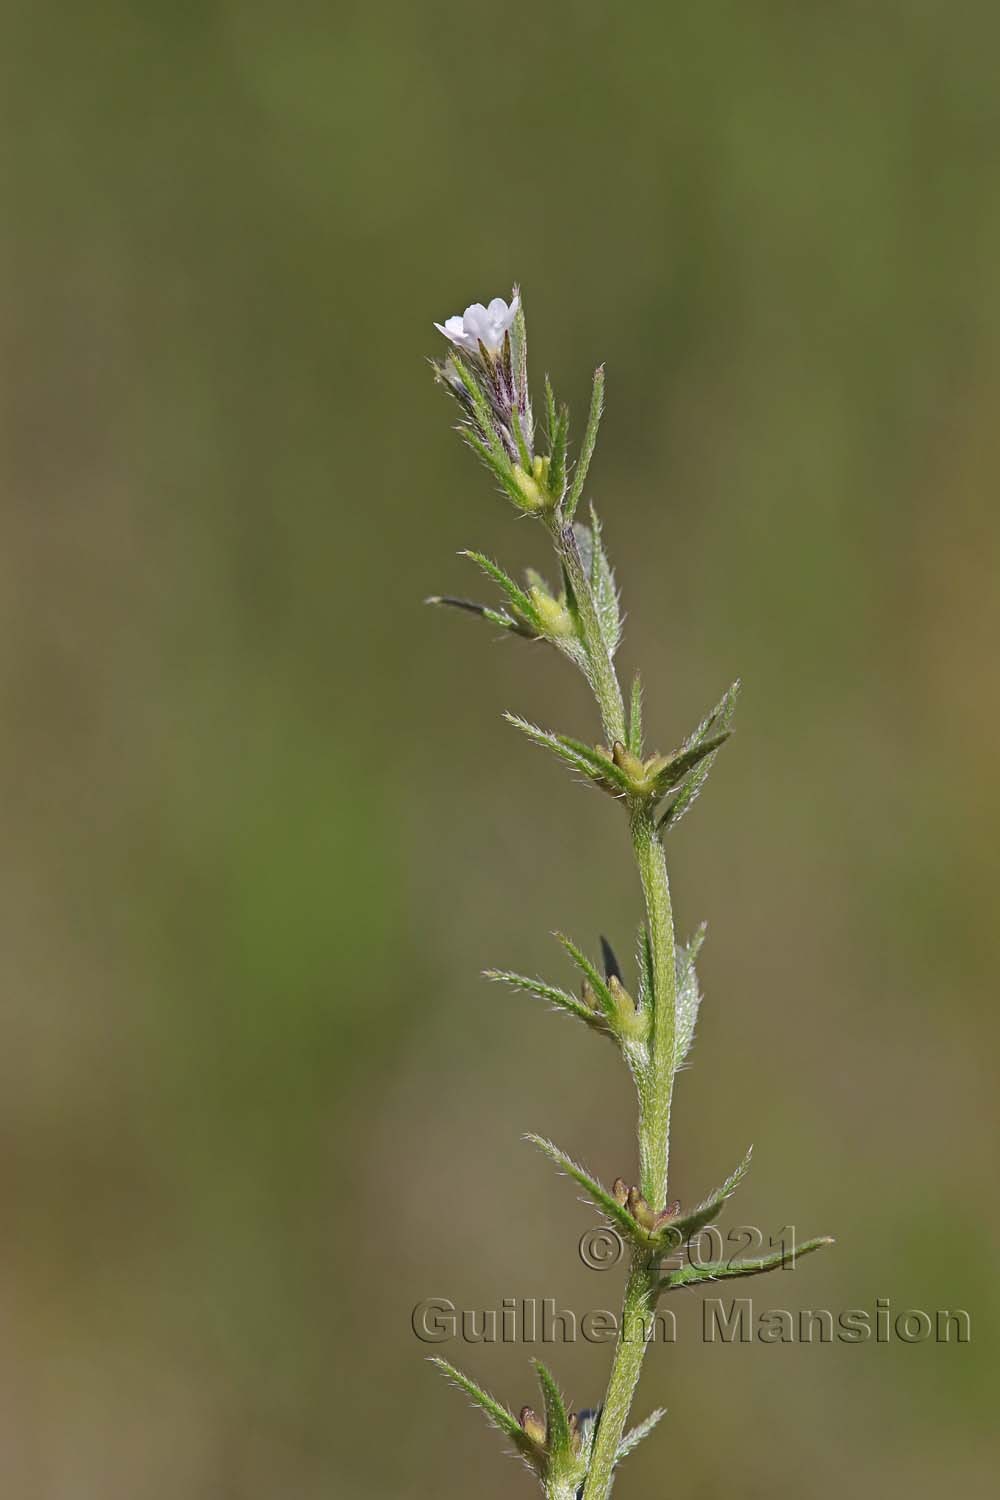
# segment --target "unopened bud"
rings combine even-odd
[[[634,1015],[636,1009],[634,1001],[616,974],[611,973],[607,981],[608,987],[616,1002],[617,1007],[621,1013]]]
[[[616,1006],[616,1028],[622,1036],[631,1040],[642,1041],[649,1034],[650,1020],[648,1013],[640,1010],[632,997],[615,974],[610,974],[607,984]]]
[[[624,1179],[619,1176],[614,1182],[612,1186],[612,1193],[616,1201],[620,1206],[624,1207],[627,1202],[629,1194],[629,1188]]]
[[[647,1201],[634,1185],[628,1192],[628,1208],[637,1222],[644,1228],[650,1231],[653,1227],[656,1217]]]
[[[519,1421],[522,1428],[528,1437],[540,1447],[544,1447],[546,1442],[546,1427],[532,1408],[526,1406],[520,1412]]]
[[[613,746],[612,755],[615,764],[634,782],[641,783],[644,779],[645,772],[643,762],[636,756],[620,741],[616,741]]]
[[[533,584],[529,591],[532,602],[541,620],[545,634],[549,636],[567,637],[574,633],[573,621],[566,607],[557,600],[543,588]]]
[[[523,508],[530,511],[540,511],[546,507],[547,499],[537,479],[527,473],[518,463],[512,467],[515,481],[523,499]]]

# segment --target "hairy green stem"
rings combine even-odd
[[[633,807],[630,818],[633,847],[643,887],[652,952],[653,982],[653,1008],[648,1075],[640,1089],[641,1112],[639,1138],[642,1192],[653,1209],[666,1207],[669,1154],[669,1135],[675,1059],[676,993],[675,938],[668,878],[663,847],[655,825],[655,817],[647,803]]]
[[[640,1117],[638,1134],[642,1194],[654,1209],[666,1206],[671,1102],[674,1076],[676,985],[674,926],[664,851],[656,827],[655,815],[648,802],[635,800],[629,807],[631,839],[645,899],[653,968],[652,1026],[646,1075],[639,1080]],[[646,1349],[646,1322],[657,1304],[659,1275],[654,1258],[643,1252],[635,1252],[626,1287],[621,1328],[585,1488],[583,1500],[605,1500],[610,1493],[617,1454],[637,1386]],[[596,604],[573,531],[554,521],[549,528],[573,593],[580,630],[590,667],[589,675],[609,744],[627,739],[624,702],[615,667],[602,635]]]
[[[605,1500],[610,1493],[618,1451],[631,1408],[647,1346],[650,1319],[656,1307],[658,1274],[648,1253],[635,1251],[625,1290],[622,1320],[611,1373],[583,1494],[585,1500]]]
[[[674,1075],[676,974],[674,927],[664,852],[655,825],[655,817],[646,804],[632,807],[630,819],[633,847],[644,892],[653,963],[653,1022],[647,1076],[640,1083],[639,1149],[642,1192],[652,1207],[659,1209],[666,1205],[671,1101]],[[659,1275],[656,1258],[636,1250],[626,1287],[620,1333],[584,1492],[584,1500],[605,1500],[610,1493],[617,1454],[639,1379],[646,1348],[647,1323],[659,1297]]]
[[[575,1500],[578,1493],[578,1485],[575,1479],[563,1477],[557,1477],[546,1482],[545,1489],[546,1500]]]

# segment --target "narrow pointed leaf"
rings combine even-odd
[[[509,575],[488,557],[475,551],[468,550],[460,554],[469,558],[477,564],[483,572],[497,584],[504,593],[515,612],[526,619],[539,634],[543,634],[542,621],[529,595],[522,590]]]
[[[532,509],[525,502],[525,497],[517,482],[510,462],[506,455],[499,457],[494,449],[483,441],[476,431],[467,425],[462,425],[458,428],[464,439],[498,481],[502,489],[520,510],[524,511]]]
[[[591,527],[575,522],[572,530],[595,605],[604,643],[609,655],[614,656],[621,641],[621,622],[618,595],[613,573],[602,544],[600,523],[595,511],[591,506]]]
[[[666,1414],[666,1410],[661,1408],[656,1410],[623,1437],[618,1448],[617,1458],[618,1462],[633,1451],[638,1445],[656,1426]]]
[[[617,1015],[617,1007],[607,983],[590,960],[568,937],[561,933],[555,935],[577,967],[590,984],[603,1011],[610,1017]]]
[[[551,1373],[541,1361],[536,1358],[533,1362],[543,1397],[546,1421],[548,1454],[553,1463],[560,1465],[571,1456],[572,1442],[566,1406],[561,1393]]]
[[[815,1238],[796,1246],[794,1252],[790,1250],[780,1250],[764,1257],[728,1262],[720,1262],[698,1267],[689,1265],[680,1268],[660,1282],[660,1289],[664,1291],[700,1283],[728,1278],[761,1274],[793,1264],[799,1257],[834,1243],[833,1237],[824,1236]]]
[[[535,639],[535,633],[527,629],[525,625],[503,611],[499,611],[478,602],[452,596],[430,596],[424,602],[430,605],[445,606],[478,615],[498,627],[530,639]]]
[[[592,1028],[604,1030],[601,1016],[588,1008],[583,1002],[560,988],[512,971],[488,970],[483,976],[494,982],[503,982],[514,988],[548,1001],[554,1006],[583,1021]]]
[[[689,1214],[672,1222],[662,1233],[663,1243],[678,1249],[718,1216],[727,1199],[731,1196],[748,1171],[752,1157],[752,1145],[742,1161],[727,1178],[722,1185]]]
[[[630,1214],[598,1180],[594,1178],[581,1166],[547,1139],[530,1133],[525,1138],[534,1144],[585,1191],[593,1204],[622,1230],[629,1239],[645,1241],[643,1233]]]
[[[631,790],[631,784],[627,775],[610,757],[595,747],[565,735],[556,735],[561,744],[584,758],[593,766],[595,775],[610,782],[622,792],[628,794]]]
[[[512,415],[512,421],[510,425],[517,451],[518,461],[526,473],[532,473],[533,455],[531,449],[531,435],[515,410]],[[510,351],[509,332],[505,344],[505,349],[509,359]],[[513,378],[511,373],[511,386],[513,390]]]
[[[550,449],[554,439],[557,422],[557,411],[554,391],[549,376],[545,375],[545,388],[546,428]]]
[[[613,572],[603,545],[603,529],[595,508],[592,504],[589,509],[591,521],[592,553],[590,568],[590,581],[602,620],[610,652],[614,654],[620,644],[621,626],[619,598]]]
[[[601,755],[590,746],[566,736],[552,734],[514,714],[504,713],[505,720],[524,732],[534,743],[550,750],[572,768],[606,789],[626,793],[629,785],[622,772],[609,758]]]
[[[579,458],[574,472],[572,484],[566,501],[565,512],[567,519],[572,519],[581,498],[595,447],[604,406],[604,369],[601,365],[595,372],[587,424]]]
[[[530,1441],[512,1412],[446,1360],[439,1357],[432,1357],[430,1362],[436,1366],[452,1384],[462,1391],[483,1411],[490,1423],[506,1436],[514,1441],[521,1452],[526,1452],[529,1447],[534,1452],[534,1445]]]
[[[548,484],[551,495],[561,499],[567,480],[567,454],[569,419],[568,407],[563,406],[558,413],[555,424],[552,430]]]
[[[718,750],[714,750],[687,774],[660,820],[658,825],[661,830],[675,826],[698,798],[713,765]],[[727,690],[720,701],[683,745],[685,750],[701,742],[713,729],[721,733],[730,730],[741,685],[738,679]]]
[[[729,728],[742,683],[738,679],[728,687],[720,700],[685,740],[682,747],[686,750],[703,741],[711,731]]]
[[[533,743],[549,749],[568,765],[589,779],[595,779],[595,768],[592,760],[562,743],[560,737],[543,730],[517,715],[504,713],[505,720],[521,730]]]
[[[678,785],[688,773],[698,766],[705,758],[716,752],[730,735],[732,731],[725,731],[687,750],[681,749],[662,770],[657,778],[657,795],[661,796]]]
[[[687,946],[678,943],[675,956],[676,991],[675,1069],[682,1065],[692,1044],[701,998],[701,994],[694,962],[703,943],[708,924],[702,923]]]

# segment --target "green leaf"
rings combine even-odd
[[[635,1449],[638,1445],[656,1426],[666,1414],[666,1410],[661,1408],[656,1410],[623,1437],[619,1445],[616,1461],[620,1461]]]
[[[645,1236],[630,1214],[598,1180],[594,1178],[581,1166],[547,1139],[529,1133],[525,1138],[534,1144],[580,1186],[584,1189],[593,1204],[621,1229],[630,1240],[645,1243]]]
[[[727,1178],[722,1185],[689,1214],[670,1223],[661,1233],[661,1242],[675,1249],[679,1248],[718,1216],[727,1199],[731,1196],[748,1171],[752,1156],[752,1145],[742,1161]]]
[[[556,736],[561,745],[588,760],[592,766],[595,777],[612,783],[615,788],[623,793],[628,794],[631,790],[631,783],[625,771],[616,764],[614,760],[598,748],[564,735]]]
[[[500,457],[469,425],[462,425],[459,429],[464,439],[498,481],[506,494],[521,511],[529,509],[525,504],[525,498],[516,480],[512,466],[503,449],[499,448]]]
[[[515,1417],[510,1411],[468,1377],[441,1357],[431,1357],[430,1362],[436,1366],[452,1384],[465,1393],[484,1413],[491,1424],[515,1443],[522,1454],[537,1454],[536,1446],[531,1442]]]
[[[567,481],[567,451],[569,424],[569,408],[564,405],[559,411],[552,433],[548,479],[548,487],[550,494],[558,500],[562,497]]]
[[[510,426],[518,453],[518,460],[522,468],[526,473],[531,474],[533,466],[533,457],[527,441],[521,421],[516,411],[512,415],[512,420]]]
[[[637,670],[633,681],[630,700],[630,708],[627,741],[627,748],[635,755],[641,759],[643,755],[642,694],[642,687],[641,676]]]
[[[579,458],[577,462],[570,491],[565,504],[565,517],[571,520],[575,513],[581,497],[595,447],[604,406],[604,369],[601,365],[594,374],[591,400],[586,430]]]
[[[591,527],[576,522],[572,529],[594,601],[604,643],[609,655],[614,656],[620,644],[621,636],[621,624],[618,594],[612,570],[603,547],[601,526],[595,510],[591,507]]]
[[[717,746],[691,770],[680,784],[679,789],[660,819],[658,826],[661,831],[676,825],[698,798],[712,767],[717,751]],[[718,704],[684,743],[681,750],[688,750],[703,742],[713,729],[720,733],[729,733],[741,685],[738,679],[727,690]]]
[[[557,422],[557,411],[554,393],[549,376],[546,373],[545,380],[546,430],[551,450],[555,434]]]
[[[523,618],[540,636],[544,633],[541,619],[529,595],[522,590],[499,566],[486,556],[475,551],[467,550],[459,554],[473,560],[503,591],[516,615]]]
[[[592,747],[569,737],[550,733],[516,715],[506,712],[504,716],[505,720],[523,731],[534,743],[549,749],[568,765],[608,791],[627,794],[630,788],[626,777],[610,758],[603,755]]]
[[[678,785],[683,780],[687,773],[695,768],[707,757],[717,751],[730,735],[731,731],[725,731],[688,749],[681,748],[671,756],[668,762],[656,776],[655,781],[657,798]]]
[[[572,1440],[567,1411],[563,1397],[551,1373],[540,1360],[534,1359],[533,1363],[542,1393],[546,1420],[547,1449],[551,1463],[559,1467],[565,1465],[566,1460],[572,1458]]]
[[[796,1246],[794,1251],[783,1249],[763,1257],[738,1261],[713,1263],[702,1266],[687,1265],[670,1274],[660,1282],[660,1290],[665,1291],[695,1284],[727,1278],[762,1274],[773,1270],[791,1266],[799,1257],[835,1242],[832,1237],[825,1236],[814,1238]]]
[[[726,691],[715,706],[683,743],[682,749],[686,750],[704,741],[711,730],[728,728],[742,682],[738,678]]]
[[[613,996],[604,978],[595,966],[577,946],[565,935],[557,932],[555,935],[579,970],[590,984],[602,1010],[610,1018],[617,1017],[617,1007]]]
[[[430,605],[446,606],[478,615],[500,628],[517,634],[528,639],[536,639],[535,632],[527,629],[525,625],[503,611],[498,611],[477,602],[452,596],[430,596],[424,602]]]
[[[702,946],[708,924],[702,923],[687,946],[681,944],[677,945],[675,956],[676,988],[675,1059],[675,1070],[683,1064],[692,1044],[701,997],[695,966],[695,960]]]
[[[546,1000],[559,1009],[576,1017],[592,1028],[606,1033],[606,1028],[602,1023],[602,1017],[590,1009],[580,1000],[560,988],[512,971],[486,970],[483,976],[491,981],[505,983],[516,989]]]

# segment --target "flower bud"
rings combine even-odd
[[[611,974],[607,980],[608,988],[615,1002],[617,1028],[622,1035],[639,1041],[649,1032],[649,1016],[638,1009],[632,997],[624,987],[616,974]]]
[[[541,620],[546,636],[567,637],[574,634],[574,627],[572,619],[566,607],[540,586],[532,585],[529,590],[529,595]]]
[[[528,1437],[540,1447],[545,1447],[546,1441],[546,1429],[544,1424],[532,1408],[525,1406],[520,1412],[519,1421],[522,1428]]]
[[[627,1205],[634,1218],[644,1229],[649,1230],[653,1228],[656,1216],[645,1198],[635,1186],[634,1186],[629,1189]]]
[[[633,781],[640,782],[644,779],[644,769],[643,762],[636,756],[620,741],[615,741],[612,750],[612,758],[617,766],[624,771]]]
[[[545,509],[547,505],[547,498],[537,480],[526,472],[519,464],[513,464],[513,477],[522,498],[521,502],[524,509],[531,512],[537,512]]]

